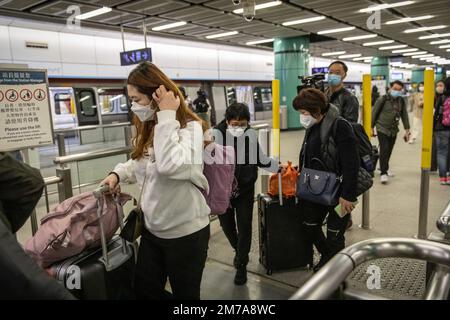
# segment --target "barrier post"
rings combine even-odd
[[[428,200],[429,198],[429,179],[431,164],[432,131],[433,123],[434,84],[434,70],[424,70],[424,95],[423,118],[422,148],[421,169],[420,203],[419,208],[419,221],[417,238],[421,239],[427,239]]]
[[[364,74],[363,77],[363,123],[364,129],[369,138],[372,136],[371,122],[372,106],[372,101],[371,74]],[[363,194],[362,201],[362,222],[360,226],[361,229],[370,230],[370,189]]]

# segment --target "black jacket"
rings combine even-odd
[[[329,102],[334,105],[338,108],[342,117],[350,122],[354,123],[358,122],[359,112],[359,103],[357,99],[350,91],[345,88],[343,88],[331,94],[330,88],[327,89],[327,94],[329,97]]]
[[[214,129],[215,142],[224,145],[233,145],[235,152],[236,165],[235,172],[235,176],[238,183],[238,193],[241,194],[254,190],[254,185],[258,176],[258,167],[265,168],[271,168],[272,171],[278,169],[278,162],[275,160],[266,156],[262,151],[259,144],[256,131],[252,129],[248,126],[243,136],[238,138],[234,137],[227,132],[227,124],[225,120],[222,120]]]
[[[0,299],[75,299],[60,283],[50,277],[25,253],[13,234],[23,226],[40,198],[44,187],[44,183],[39,171],[14,159],[10,154],[0,153],[0,271]]]
[[[305,139],[300,153],[299,160],[300,168],[305,167],[317,170],[334,172],[343,175],[341,197],[349,201],[356,201],[356,194],[358,174],[360,163],[357,146],[357,139],[350,124],[344,120],[340,120],[336,107],[330,107],[330,109],[320,123],[313,126],[306,131]],[[337,151],[337,159],[330,159],[324,151],[326,150],[330,152],[331,146],[328,144],[332,144]],[[337,120],[336,135],[332,137],[332,127]],[[318,161],[311,161],[315,158],[321,160],[326,167],[325,169]],[[330,136],[326,136],[330,134],[333,141],[330,141]]]
[[[450,131],[450,127],[449,126],[445,126],[442,124],[443,114],[443,109],[444,103],[446,99],[450,99],[450,96],[442,95],[436,99],[433,126],[433,130],[436,131]]]

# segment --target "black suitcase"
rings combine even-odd
[[[260,194],[258,197],[258,215],[259,235],[260,263],[266,268],[268,276],[274,271],[296,268],[305,268],[312,267],[313,261],[313,245],[307,241],[303,228],[303,222],[296,198],[283,199],[275,198],[265,194]],[[279,204],[281,199],[282,205]]]
[[[112,300],[135,299],[133,285],[137,245],[126,241],[118,235],[114,236],[107,244],[101,224],[102,240],[102,247],[91,249],[52,265],[48,271],[53,276],[58,280],[76,297],[83,300]],[[123,216],[122,207],[118,205],[118,210],[120,225],[121,229],[123,226]],[[98,188],[94,193],[98,199],[103,190]],[[99,201],[99,206],[98,213],[101,214],[103,201]]]

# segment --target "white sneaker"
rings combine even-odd
[[[394,172],[393,172],[389,170],[388,171],[387,173],[388,177],[395,177],[395,176]]]
[[[382,176],[381,174],[381,179],[380,179],[382,184],[387,184],[389,179],[388,180],[388,175],[384,174]]]

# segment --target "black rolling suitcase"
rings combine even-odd
[[[312,244],[307,241],[303,229],[303,222],[296,197],[287,199],[280,197],[274,198],[265,194],[259,194],[258,199],[259,246],[260,250],[260,262],[266,269],[269,276],[273,271],[296,268],[303,268],[312,267],[313,261],[313,249]]]
[[[100,224],[102,247],[88,250],[76,256],[67,259],[52,265],[48,271],[53,276],[63,284],[76,298],[84,300],[111,300],[134,299],[134,291],[133,287],[136,251],[136,244],[129,243],[119,236],[115,236],[107,243],[103,230],[103,226]],[[123,213],[119,204],[118,211],[121,230],[123,226]],[[99,198],[106,188],[95,190],[96,197]],[[99,201],[98,214],[101,215],[103,202]]]

